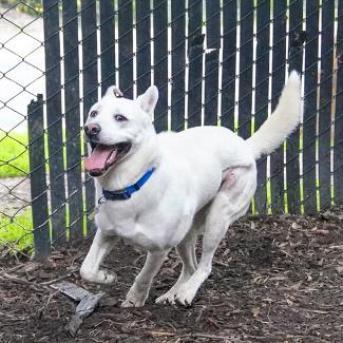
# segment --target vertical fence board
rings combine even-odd
[[[83,101],[84,119],[86,119],[90,107],[96,102],[98,97],[97,92],[98,83],[97,76],[97,50],[96,5],[96,0],[85,0],[81,2],[81,13],[82,35],[82,53],[83,71],[82,69],[83,77]],[[94,207],[95,198],[94,196],[95,192],[94,183],[91,177],[86,173],[86,213],[90,213]]]
[[[100,11],[100,28],[101,68],[101,86],[102,94],[104,94],[109,86],[110,86],[116,83],[115,76],[115,22],[114,17],[115,13],[114,8],[114,1],[99,1]]]
[[[206,27],[207,49],[215,49],[205,55],[205,116],[204,121],[205,125],[217,125],[218,93],[218,63],[220,43],[220,0],[213,0],[210,2],[206,0]]]
[[[238,131],[239,135],[245,139],[249,137],[251,132],[250,127],[251,123],[252,103],[252,74],[253,52],[253,24],[254,20],[253,1],[241,1],[240,6],[240,13],[241,17],[240,22],[241,26],[240,31],[240,62],[239,85],[239,127]]]
[[[153,18],[154,28],[154,83],[159,89],[159,100],[156,106],[154,121],[154,125],[157,132],[160,132],[168,129],[168,29],[167,31],[168,23],[168,2],[165,0],[162,1],[154,0]]]
[[[201,82],[202,78],[202,56],[203,51],[204,35],[201,34],[202,18],[202,2],[198,0],[189,0],[188,17],[188,44],[189,68],[188,91],[188,127],[197,126],[201,124],[201,98],[202,86]]]
[[[337,71],[336,94],[335,128],[335,134],[334,167],[335,172],[334,175],[335,197],[335,204],[343,204],[343,138],[342,134],[343,130],[343,2],[339,0],[338,11],[338,18],[337,41],[337,49],[336,53]]]
[[[272,111],[276,108],[280,94],[284,85],[285,75],[286,42],[286,2],[282,1],[275,1],[273,8],[273,33],[272,64]],[[284,210],[284,148],[283,145],[271,154],[270,161],[271,202],[271,208],[273,213],[282,213]]]
[[[32,217],[34,232],[35,258],[42,259],[48,255],[50,251],[50,239],[49,235],[48,210],[47,185],[46,179],[45,160],[44,130],[43,123],[43,103],[42,96],[41,94],[37,96],[37,101],[32,101],[28,107],[28,124],[29,146],[30,177],[32,206]]]
[[[317,100],[318,62],[317,64],[319,25],[319,2],[315,1],[306,1],[306,30],[307,40],[305,48],[305,64],[304,105],[303,146],[303,173],[304,195],[304,209],[305,213],[311,213],[315,212],[317,207],[316,202],[316,147],[315,143],[316,139],[316,124]]]
[[[138,95],[144,93],[146,89],[150,86],[151,82],[151,60],[150,27],[150,1],[136,1],[136,18],[137,38],[136,42],[137,50],[136,54],[137,68],[137,91]]]
[[[68,193],[69,215],[69,226],[71,239],[82,238],[83,226],[82,187],[81,176],[81,172],[80,123],[79,94],[79,66],[78,43],[78,26],[77,5],[77,1],[63,0],[63,15],[64,71],[65,87],[64,85],[65,97],[66,138],[67,158],[67,171]]]
[[[217,125],[218,93],[218,65],[219,53],[217,49],[205,54],[205,116],[204,121],[205,125]]]
[[[46,105],[48,121],[48,137],[49,159],[50,176],[51,198],[51,204],[52,242],[58,241],[63,242],[66,238],[65,228],[66,224],[65,215],[65,205],[64,178],[63,155],[62,130],[61,97],[61,78],[60,55],[59,26],[59,2],[56,0],[47,0],[43,2],[44,16],[43,14],[44,26],[45,58],[46,74]]]
[[[172,45],[172,76],[171,74],[172,81],[171,104],[171,130],[176,130],[183,129],[185,124],[184,122],[185,100],[185,0],[175,0],[171,2],[171,13]]]
[[[120,87],[125,97],[132,98],[133,96],[133,33],[132,29],[133,27],[132,4],[132,0],[118,0],[118,5],[119,37],[119,81]]]
[[[222,78],[222,94],[221,117],[221,124],[233,130],[234,128],[234,119],[235,97],[235,83],[236,53],[237,48],[236,45],[237,23],[237,0],[226,0],[223,4],[223,61],[222,65],[223,69]]]
[[[332,83],[333,57],[333,52],[334,34],[333,30],[334,26],[334,1],[325,1],[322,5],[322,33],[321,56],[320,94],[319,123],[319,172],[320,194],[320,207],[323,209],[328,208],[331,204],[330,170],[330,135],[331,117]]]
[[[265,2],[257,5],[257,32],[256,36],[257,40],[256,63],[256,74],[255,105],[255,131],[261,126],[268,116],[268,97],[269,75],[269,46],[270,24],[269,26],[270,18],[270,2]],[[255,196],[255,204],[256,208],[259,213],[265,213],[267,210],[267,191],[266,187],[267,177],[267,157],[262,157],[257,163],[257,188]]]
[[[287,186],[287,195],[288,211],[292,213],[300,213],[300,181],[299,158],[299,129],[296,129],[287,141],[286,164]],[[302,58],[304,37],[302,33],[303,4],[303,0],[297,0],[290,3],[289,12],[290,17],[289,22],[290,37],[289,40],[290,47],[289,48],[289,70],[291,71],[295,69],[300,73],[302,69]]]

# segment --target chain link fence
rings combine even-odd
[[[30,173],[28,151],[28,133],[27,106],[32,98],[36,98],[37,93],[43,93],[45,87],[44,78],[45,68],[43,40],[43,24],[41,3],[34,1],[0,1],[0,86],[1,90],[0,99],[0,244],[3,248],[0,253],[5,254],[15,248],[24,252],[31,248],[33,243],[32,230],[31,196],[30,191]]]
[[[200,125],[221,125],[229,127],[245,138],[249,137],[273,111],[290,69],[295,69],[302,73],[303,115],[302,125],[279,150],[258,162],[258,188],[251,210],[260,213],[311,213],[343,202],[343,146],[342,141],[343,89],[343,2],[336,0],[269,0],[248,1],[238,0],[108,0],[61,0],[27,1],[1,0],[0,5],[0,59],[1,63],[0,126],[0,252],[6,254],[14,249],[29,253],[34,245],[37,255],[45,256],[54,245],[81,238],[94,228],[90,215],[94,207],[94,188],[91,180],[82,170],[82,157],[86,150],[80,128],[90,107],[105,91],[109,85],[117,83],[127,97],[136,97],[153,82],[159,87],[160,99],[155,112],[154,122],[157,131],[182,129]]]

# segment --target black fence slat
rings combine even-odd
[[[204,125],[217,125],[218,95],[218,72],[219,54],[218,50],[213,50],[205,54],[205,102]]]
[[[272,87],[271,91],[272,101],[272,111],[274,111],[277,105],[279,97],[284,86],[285,78],[286,41],[286,35],[287,21],[286,12],[287,10],[285,1],[275,1],[273,8],[273,35],[272,58]],[[284,200],[284,147],[283,145],[272,153],[270,159],[270,173],[271,195],[271,208],[273,213],[281,213],[285,211]]]
[[[49,172],[50,176],[51,208],[52,241],[64,242],[66,238],[66,233],[65,229],[66,225],[65,206],[64,176],[63,155],[61,96],[61,77],[59,27],[59,1],[55,0],[47,0],[43,2],[43,10],[45,53],[46,81],[46,105],[48,125]]]
[[[159,90],[159,99],[155,109],[155,116],[154,125],[157,132],[160,132],[168,129],[168,53],[168,33],[167,29],[168,23],[168,1],[154,0],[153,3],[154,6],[153,11],[154,35],[154,82]]]
[[[269,26],[270,18],[270,2],[264,2],[257,6],[257,31],[256,36],[257,40],[256,63],[256,78],[255,101],[255,131],[264,123],[268,116],[269,67],[269,46],[270,24]],[[257,163],[257,189],[255,195],[255,204],[256,208],[259,213],[265,213],[267,210],[267,158],[263,156]]]
[[[299,156],[299,128],[287,139],[286,162],[287,188],[287,193],[288,211],[292,213],[300,213],[301,209],[300,204],[300,179]],[[305,39],[305,36],[302,30],[303,10],[303,0],[297,0],[290,3],[289,12],[289,29],[290,33],[289,42],[289,50],[288,54],[289,62],[289,71],[296,70],[301,73],[302,67],[303,44]]]
[[[226,0],[223,4],[223,41],[222,84],[222,94],[221,117],[221,125],[225,126],[233,130],[234,128],[235,91],[235,82],[236,54],[237,47],[236,46],[237,20],[237,1],[233,0]]]
[[[151,83],[151,46],[150,42],[151,38],[150,33],[150,1],[136,1],[136,20],[137,36],[136,41],[137,51],[136,55],[137,67],[137,91],[138,95],[144,93]]]
[[[218,74],[219,70],[218,65],[219,61],[220,35],[220,0],[212,0],[211,2],[207,1],[206,4],[206,31],[207,49],[211,49],[205,56],[205,106],[204,121],[205,125],[217,125],[218,96]]]
[[[82,58],[83,68],[82,72],[83,76],[83,103],[84,119],[85,121],[90,108],[98,99],[97,55],[97,36],[96,13],[96,0],[85,0],[81,2],[82,53]],[[95,204],[95,190],[94,183],[88,174],[86,174],[86,213],[90,213],[93,209]],[[87,226],[92,227],[92,223]]]
[[[305,96],[304,101],[304,118],[305,124],[303,128],[303,140],[304,144],[303,153],[303,169],[306,173],[303,175],[304,195],[304,209],[305,213],[313,213],[317,210],[316,195],[316,170],[314,167],[316,163],[316,144],[306,144],[306,142],[313,140],[316,135],[316,123],[317,103],[317,91],[316,91],[318,79],[318,57],[319,15],[319,2],[313,1],[308,1],[306,4],[306,31],[307,41],[305,47],[305,59],[304,92]]]
[[[66,129],[67,169],[68,196],[69,216],[69,222],[70,238],[73,239],[82,237],[83,229],[83,208],[81,170],[81,156],[80,133],[79,82],[79,65],[78,42],[78,28],[77,1],[63,0],[63,21],[64,65],[64,77],[65,81],[64,92]]]
[[[185,124],[184,120],[185,104],[185,27],[185,1],[181,0],[175,0],[171,2],[171,19],[172,41],[172,73],[171,77],[172,81],[171,100],[171,130],[183,129]]]
[[[334,166],[335,170],[334,177],[334,182],[335,204],[343,204],[343,143],[342,139],[343,125],[343,19],[343,2],[340,0],[338,7],[338,18],[341,18],[338,20],[337,37],[337,45],[336,56],[337,70],[336,91],[335,132],[334,139],[335,143],[334,152]]]
[[[189,87],[188,96],[188,127],[192,127],[201,125],[202,85],[201,83],[202,77],[202,59],[204,39],[206,37],[201,33],[202,19],[202,2],[198,0],[190,0],[188,4],[188,14],[189,18],[188,23],[188,52],[189,62],[188,89]]]
[[[101,53],[100,51],[101,63],[101,86],[102,94],[104,94],[108,87],[116,83],[115,74],[115,22],[114,15],[115,17],[114,2],[112,1],[99,1],[100,19],[100,45]]]
[[[119,85],[125,97],[129,98],[133,98],[133,29],[133,19],[132,4],[132,0],[118,0],[118,20],[119,52]]]
[[[325,209],[331,206],[331,189],[330,156],[329,152],[331,143],[330,130],[326,130],[331,126],[331,111],[332,89],[333,56],[331,54],[321,59],[320,89],[319,114],[319,173],[320,195],[320,205],[321,209]],[[331,49],[334,43],[334,1],[325,1],[322,5],[322,31],[321,54],[322,56]]]
[[[50,250],[49,223],[47,188],[46,174],[45,157],[44,131],[43,120],[43,98],[40,93],[37,97],[37,101],[32,101],[28,107],[28,124],[29,146],[30,177],[32,206],[32,218],[34,231],[33,232],[34,237],[35,255],[35,259],[43,259],[49,254]]]
[[[238,132],[240,136],[247,140],[251,133],[251,128],[252,96],[251,98],[252,90],[252,74],[253,52],[253,35],[254,13],[254,1],[241,1],[240,4],[240,65],[239,82],[239,127]]]

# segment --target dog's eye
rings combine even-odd
[[[114,115],[114,119],[119,122],[127,121],[128,120],[125,116],[118,114],[116,115]]]
[[[90,113],[90,117],[94,118],[95,117],[97,116],[98,112],[96,111],[91,111]]]

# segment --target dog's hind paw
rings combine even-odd
[[[133,285],[127,294],[126,297],[125,301],[122,302],[121,307],[127,308],[128,307],[140,307],[144,306],[145,303],[148,296],[148,293],[144,291],[139,292],[135,286],[136,285]]]
[[[122,302],[121,307],[125,308],[132,307],[140,307],[144,306],[146,300],[145,297],[139,297],[131,296],[129,293],[124,301]]]
[[[168,291],[168,292],[162,295],[155,300],[155,303],[158,304],[170,304],[174,305],[175,303],[175,293],[173,292]]]
[[[197,292],[197,290],[196,288],[188,287],[181,287],[175,296],[175,302],[184,306],[190,306],[192,303]]]
[[[136,307],[140,307],[144,306],[145,302],[146,301],[132,300],[125,300],[125,302],[124,300],[120,306],[123,308]]]

